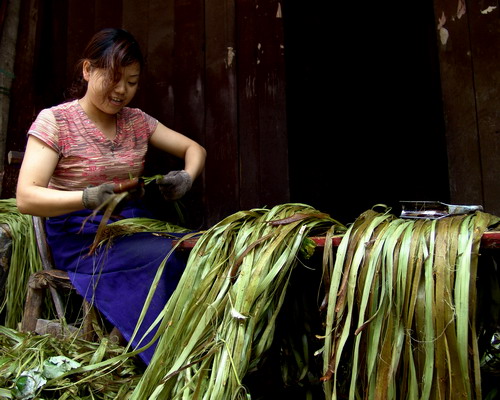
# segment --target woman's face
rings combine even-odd
[[[89,62],[85,61],[83,67],[83,74],[84,78],[88,83],[87,91],[85,96],[92,102],[94,106],[103,112],[109,114],[116,114],[124,107],[129,104],[137,92],[140,72],[140,67],[138,63],[132,64],[121,69],[121,75],[118,81],[110,86],[107,80],[107,75],[103,69],[91,67]]]

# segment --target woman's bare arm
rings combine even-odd
[[[205,165],[206,153],[206,149],[191,139],[171,129],[160,123],[158,125],[150,140],[151,144],[157,148],[184,160],[184,170],[189,173],[189,174],[193,180],[200,175]]]
[[[64,191],[47,188],[50,179],[54,171],[58,161],[58,154],[44,143],[35,137],[29,136],[22,164],[20,170],[17,187],[16,196],[17,207],[21,213],[47,217],[61,215],[66,213],[83,209],[82,198],[83,191]]]

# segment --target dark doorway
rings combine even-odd
[[[346,223],[353,221],[359,214],[377,204],[382,203],[391,207],[398,214],[399,200],[435,200],[448,201],[449,195],[446,146],[442,107],[433,5],[430,1],[392,6],[381,2],[361,6],[354,3],[335,5],[331,11],[323,10],[324,2],[306,3],[286,2],[284,9],[287,79],[287,113],[289,140],[291,201],[307,203]]]

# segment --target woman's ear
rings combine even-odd
[[[82,70],[83,77],[85,81],[88,81],[90,77],[91,69],[92,68],[90,63],[88,60],[84,60],[86,61],[83,61]]]

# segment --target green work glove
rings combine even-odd
[[[172,171],[165,175],[157,179],[156,181],[163,196],[167,200],[175,200],[179,199],[184,196],[186,192],[190,191],[192,184],[192,180],[190,175],[184,170],[178,171]]]
[[[114,189],[115,185],[111,183],[107,183],[96,186],[90,186],[84,189],[82,199],[83,204],[85,208],[90,209],[96,209],[109,199],[109,198],[115,194]]]

